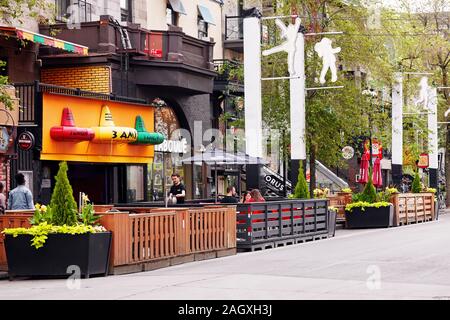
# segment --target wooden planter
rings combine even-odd
[[[394,206],[394,223],[396,226],[435,220],[436,216],[436,208],[435,195],[432,193],[410,193],[400,194],[401,193],[392,195],[391,202]]]
[[[365,207],[364,210],[362,208],[358,207],[353,208],[351,211],[345,211],[346,224],[346,228],[385,228],[389,227],[394,226],[394,208],[391,204],[391,206],[375,208],[377,207]]]
[[[16,276],[35,276],[66,277],[71,275],[75,271],[70,269],[71,266],[78,267],[81,275],[87,278],[91,275],[98,274],[107,275],[111,242],[111,232],[102,232],[98,233],[92,233],[71,235],[69,234],[49,234],[47,239],[43,247],[37,249],[31,245],[32,235],[18,235],[16,238],[11,235],[6,235],[5,242],[5,246],[8,264],[8,273],[11,280]]]
[[[345,207],[347,204],[352,202],[352,193],[343,192],[339,192],[335,195],[327,197],[330,202],[330,206],[332,206],[338,209],[337,216],[336,215],[337,222],[341,222],[345,221]]]

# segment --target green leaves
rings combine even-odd
[[[413,184],[412,182],[411,192],[414,193],[420,193],[422,190],[420,177],[418,171],[416,171],[414,177]]]
[[[300,160],[300,164],[298,178],[297,184],[294,191],[293,198],[300,199],[309,199],[310,197],[309,191],[306,179],[304,175],[302,162]]]
[[[31,241],[31,245],[38,249],[44,246],[49,234],[71,234],[73,235],[78,234],[93,233],[105,231],[107,230],[95,228],[93,226],[80,224],[73,226],[61,225],[63,226],[57,226],[46,223],[48,222],[44,222],[29,228],[8,228],[4,229],[2,233],[16,237],[19,235],[29,235],[33,236]]]
[[[73,191],[67,176],[67,171],[68,169],[66,161],[62,161],[59,165],[59,170],[56,177],[55,176],[56,182],[55,187],[51,199],[50,206],[53,212],[53,216],[52,223],[56,225],[77,225],[77,206],[75,200],[73,196]]]
[[[83,206],[81,212],[78,216],[84,225],[94,225],[98,223],[98,221],[101,217],[101,215],[95,215],[95,212],[92,204],[88,203]]]
[[[350,212],[354,209],[352,208],[361,208],[362,211],[364,211],[366,207],[373,207],[377,208],[390,206],[391,204],[390,202],[380,201],[381,202],[370,203],[363,201],[357,201],[359,202],[354,202],[346,205],[345,210]]]

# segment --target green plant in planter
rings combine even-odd
[[[62,161],[57,175],[55,188],[52,194],[50,206],[46,206],[36,205],[34,214],[30,221],[32,228],[8,228],[3,230],[3,234],[11,235],[15,237],[19,235],[32,235],[31,245],[38,249],[43,246],[49,234],[79,234],[103,232],[107,231],[104,227],[95,225],[100,217],[95,216],[92,203],[87,203],[88,198],[84,199],[86,204],[79,216],[81,222],[78,221],[76,204],[71,186],[67,176],[67,163]]]
[[[308,199],[311,197],[310,196],[305,176],[304,177],[302,162],[300,162],[299,172],[298,177],[298,179],[292,198],[301,199]]]
[[[83,202],[81,211],[79,214],[79,219],[81,220],[83,224],[88,225],[96,225],[101,217],[100,215],[95,215],[95,211],[93,207],[93,205],[90,201],[87,195],[83,195]]]
[[[412,185],[411,192],[414,193],[420,193],[422,190],[420,178],[418,171],[416,171],[415,174],[414,179]]]
[[[53,191],[50,203],[53,213],[52,224],[57,225],[72,225],[72,226],[77,224],[77,205],[75,200],[73,196],[73,190],[68,179],[67,172],[68,169],[66,161],[62,161],[59,165],[59,170],[55,178],[56,182],[55,187]]]
[[[370,169],[369,172],[369,176],[368,183],[366,184],[364,189],[362,193],[363,196],[362,197],[364,201],[371,203],[373,203],[377,201],[377,194],[376,189],[373,184],[372,177],[372,169]]]

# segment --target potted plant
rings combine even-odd
[[[391,195],[388,191],[377,193],[371,178],[371,173],[369,173],[369,180],[362,193],[356,194],[352,197],[352,202],[346,205],[345,212],[346,228],[371,228],[388,227],[393,226],[393,222],[394,214],[393,205],[389,202]]]
[[[107,275],[111,242],[111,233],[102,226],[96,223],[100,217],[96,216],[92,205],[86,196],[83,200],[83,207],[78,215],[77,207],[67,175],[67,162],[60,162],[54,190],[49,207],[36,205],[34,215],[30,220],[31,228],[19,228],[5,229],[5,249],[7,258],[9,275],[10,279],[16,276],[66,276],[74,270],[79,271],[80,276],[87,278],[91,275],[98,274]]]
[[[346,203],[350,203],[352,199],[352,195],[353,193],[352,189],[348,188],[342,188],[341,191],[337,192],[337,195],[343,197],[345,202]]]

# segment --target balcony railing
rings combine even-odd
[[[243,17],[241,16],[225,16],[225,40],[234,41],[239,40],[243,40]]]
[[[141,28],[137,25],[122,27],[124,32],[119,32],[121,27],[114,23],[111,16],[101,16],[99,21],[82,23],[79,29],[69,29],[66,25],[61,23],[52,26],[40,25],[40,32],[44,34],[50,34],[50,28],[55,28],[59,30],[58,37],[60,39],[81,44],[89,47],[89,53],[108,53],[115,54],[128,53],[135,60],[152,60],[172,62],[181,62],[187,65],[205,69],[212,70],[213,49],[214,43],[202,40],[189,36],[182,32],[180,28],[170,29],[167,31],[151,31]],[[121,38],[125,31],[129,39],[130,47],[124,48],[123,42]]]
[[[93,9],[91,4],[84,0],[55,0],[55,16],[56,21],[61,22],[79,23],[92,21],[92,15]]]
[[[221,81],[228,81],[240,83],[243,83],[243,64],[236,61],[224,59],[217,59],[213,60],[214,68],[218,75],[217,74],[216,80]]]

